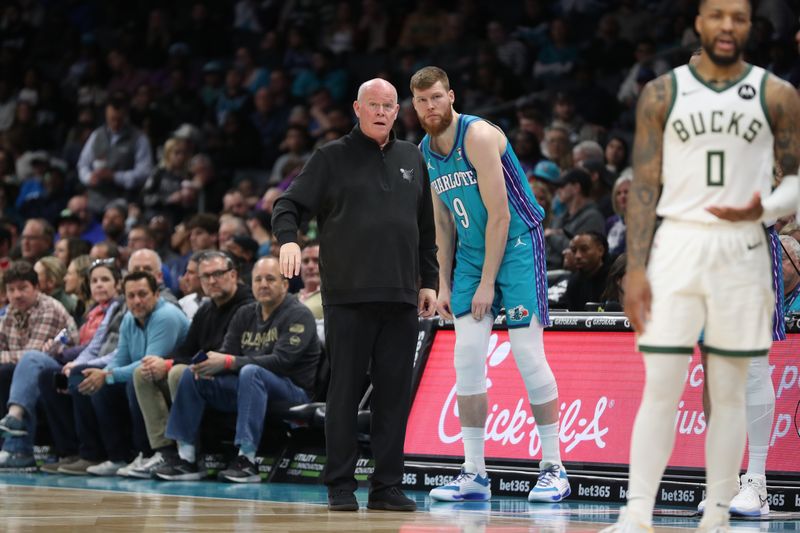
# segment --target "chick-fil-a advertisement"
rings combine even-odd
[[[629,332],[579,332],[547,331],[544,338],[547,357],[558,383],[560,410],[560,435],[562,459],[567,462],[628,465],[631,430],[640,400],[644,381],[644,370],[641,355],[634,351],[633,334]],[[523,460],[541,459],[540,442],[524,385],[517,371],[507,332],[495,329],[492,333],[486,356],[488,399],[488,416],[486,424],[486,454],[488,458]],[[410,414],[405,449],[408,455],[460,457],[463,452],[458,414],[453,363],[454,334],[453,330],[440,330],[436,334]],[[800,434],[797,429],[800,424],[800,334],[791,334],[787,341],[775,343],[770,354],[771,374],[777,396],[767,469],[776,472],[800,472]],[[669,466],[703,468],[706,424],[701,402],[704,377],[699,355],[695,353],[692,358],[686,357],[685,388],[674,423],[676,434],[675,446]]]

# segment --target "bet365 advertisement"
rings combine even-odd
[[[644,382],[644,369],[640,354],[634,351],[633,333],[627,332],[578,332],[546,331],[545,346],[549,362],[558,382],[560,406],[560,435],[562,459],[567,462],[624,465],[629,464],[629,441]],[[541,458],[540,442],[523,383],[517,372],[507,332],[498,329],[492,333],[486,356],[486,365],[489,408],[486,430],[486,455],[490,458],[522,460],[537,460]],[[453,363],[454,331],[441,329],[436,335],[414,402],[409,420],[405,449],[408,455],[461,457],[463,453],[457,407]],[[771,373],[776,395],[776,405],[767,466],[767,471],[800,473],[800,411],[800,334],[791,334],[787,341],[774,344],[770,356]],[[676,431],[675,447],[668,466],[702,468],[704,464],[704,444],[706,422],[702,407],[703,370],[697,352],[687,364],[685,388],[674,424]]]

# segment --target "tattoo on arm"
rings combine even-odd
[[[774,127],[774,143],[776,175],[797,175],[800,164],[800,98],[795,89],[784,82],[770,75],[766,88],[766,95],[771,122]]]
[[[634,176],[626,212],[628,269],[643,269],[646,264],[654,232],[656,216],[655,210],[658,199],[662,167],[662,155],[664,123],[669,100],[671,96],[671,86],[668,74],[658,78],[646,86],[641,94],[637,105],[636,120],[636,129],[633,154],[633,164]]]

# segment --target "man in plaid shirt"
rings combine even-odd
[[[77,344],[77,329],[74,320],[59,302],[38,290],[38,275],[28,261],[16,261],[3,274],[6,292],[9,304],[7,313],[0,322],[0,412],[5,412],[9,396],[11,381],[16,363],[25,351],[32,350],[46,351],[44,347],[46,342],[53,339],[61,329],[67,328],[71,344]]]

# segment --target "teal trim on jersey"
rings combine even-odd
[[[740,357],[759,357],[768,355],[770,349],[756,350],[730,350],[715,348],[704,344],[704,351],[709,354],[713,354],[721,356]]]
[[[640,352],[657,354],[662,354],[691,355],[694,351],[694,347],[664,346],[655,346],[638,344],[638,349]]]
[[[766,98],[766,84],[769,74],[765,69],[760,86],[760,100],[761,106],[771,133],[774,135],[774,129],[768,109]]]
[[[701,78],[692,65],[688,65],[689,70],[696,80],[708,88],[715,92],[720,93],[725,91],[742,81],[747,77],[752,69],[752,64],[746,64],[746,68],[740,77],[734,80],[728,82],[720,88],[718,88],[708,83],[703,79]]]
[[[667,111],[664,123],[665,125],[665,129],[677,98],[677,79],[674,69],[670,71],[670,77],[672,93],[669,105]]]

